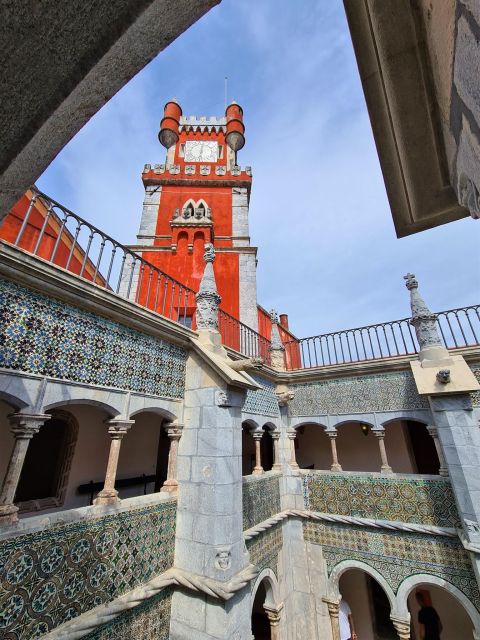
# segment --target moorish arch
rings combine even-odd
[[[480,614],[475,606],[463,592],[454,585],[446,580],[434,575],[420,573],[408,577],[401,583],[397,591],[396,601],[396,605],[399,617],[406,618],[410,617],[408,602],[410,596],[414,590],[424,586],[434,586],[448,593],[463,609],[472,623],[474,640],[480,640]]]

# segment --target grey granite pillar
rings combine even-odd
[[[241,409],[244,399],[244,391],[230,390],[226,391],[214,386],[212,378],[202,368],[194,355],[187,366],[187,389],[185,394],[184,427],[178,450],[178,464],[177,477],[179,485],[174,567],[202,578],[212,579],[227,584],[249,566],[249,560],[243,537],[241,441]],[[248,586],[236,592],[228,601],[212,598],[202,593],[175,591],[172,602],[170,640],[193,638],[197,640],[226,639],[246,640],[251,636],[250,593]]]
[[[392,474],[392,469],[388,462],[384,439],[385,437],[385,429],[373,429],[372,434],[376,437],[378,442],[381,460],[381,474]]]
[[[16,523],[18,520],[18,509],[14,504],[14,500],[25,458],[30,441],[44,423],[52,417],[49,415],[37,415],[17,413],[10,416],[11,430],[15,438],[14,445],[4,479],[0,496],[0,525],[7,525]],[[45,461],[39,460],[38,464],[45,464]]]
[[[465,540],[471,553],[474,569],[480,581],[480,429],[474,418],[470,396],[465,395],[429,396],[430,404],[434,421],[447,466],[461,521]]]
[[[182,426],[177,423],[170,423],[165,427],[170,441],[170,448],[168,458],[167,478],[164,483],[161,489],[162,492],[171,492],[176,491],[178,487],[177,472],[178,444],[182,434]]]
[[[334,431],[326,431],[326,435],[329,437],[330,441],[332,457],[331,471],[342,471],[342,467],[338,460],[338,457],[336,445],[337,431],[333,430]]]
[[[446,465],[445,459],[440,441],[439,441],[437,428],[433,426],[427,426],[427,430],[434,442],[435,447],[439,461],[439,475],[441,476],[448,477],[448,469]]]

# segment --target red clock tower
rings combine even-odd
[[[145,165],[142,177],[145,189],[145,198],[135,251],[169,275],[197,291],[204,268],[203,256],[205,243],[212,242],[216,250],[215,273],[218,290],[222,300],[221,308],[254,329],[258,329],[258,316],[256,296],[256,247],[250,246],[248,214],[252,178],[250,167],[240,168],[237,164],[237,153],[245,144],[242,108],[234,102],[229,105],[222,117],[185,117],[179,104],[175,101],[166,103],[158,139],[167,149],[165,164]]]

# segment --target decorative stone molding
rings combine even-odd
[[[206,264],[200,285],[199,291],[196,295],[197,309],[196,314],[197,330],[203,330],[218,331],[218,311],[221,298],[217,291],[213,267],[213,263],[215,259],[215,252],[213,244],[207,243],[205,247],[204,259]]]
[[[457,187],[457,195],[459,200],[459,204],[467,208],[469,211],[473,219],[480,219],[480,192],[472,179],[463,172],[458,176]]]

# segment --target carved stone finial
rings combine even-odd
[[[437,315],[430,311],[418,290],[418,283],[414,274],[408,273],[404,278],[406,281],[406,287],[410,292],[410,296],[412,317],[410,323],[414,326],[417,338],[420,347],[419,360],[440,360],[448,358],[448,352],[443,345],[437,329]]]
[[[205,248],[204,259],[206,264],[198,292],[196,296],[197,307],[196,316],[197,329],[201,330],[204,329],[214,331],[218,331],[218,311],[221,300],[217,290],[213,267],[213,263],[215,259],[215,251],[212,243],[206,243]]]
[[[406,281],[406,286],[408,290],[415,289],[413,288],[418,288],[418,282],[415,277],[415,274],[408,273],[403,277]]]
[[[270,316],[272,324],[278,324],[279,322],[279,318],[277,313],[275,309],[272,309],[270,312]]]

